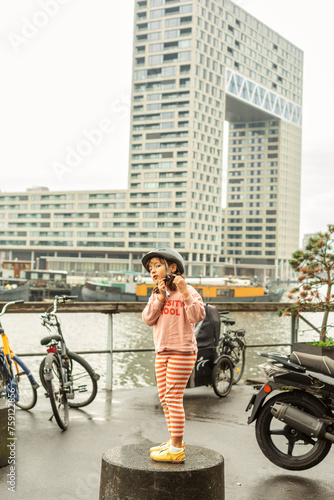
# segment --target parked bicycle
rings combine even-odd
[[[203,386],[212,386],[215,393],[220,397],[224,397],[228,395],[231,390],[233,382],[233,364],[230,357],[223,352],[219,347],[221,325],[219,313],[216,306],[209,304],[205,304],[206,318],[195,326],[195,333],[198,349],[197,359],[195,366],[187,384],[187,388]]]
[[[219,341],[219,350],[220,354],[224,354],[230,357],[234,367],[233,384],[236,384],[240,381],[244,371],[246,356],[246,348],[245,331],[244,329],[232,330],[227,328],[235,325],[235,320],[225,318],[229,311],[225,311],[220,313],[221,322],[224,325],[223,332]]]
[[[43,325],[51,332],[54,328],[54,333],[42,339],[40,343],[46,346],[48,354],[42,361],[40,365],[40,376],[42,384],[47,391],[46,396],[50,398],[53,414],[50,419],[54,416],[59,426],[62,430],[66,430],[69,423],[69,407],[76,408],[81,408],[91,403],[97,395],[97,382],[100,377],[93,369],[87,361],[79,355],[69,350],[66,345],[57,313],[58,304],[63,304],[72,299],[78,297],[63,295],[61,296],[55,296],[53,304],[45,313],[39,314]]]
[[[0,349],[0,397],[8,398],[15,401],[16,406],[25,410],[29,410],[34,407],[37,401],[37,389],[39,385],[34,378],[29,369],[18,356],[16,356],[10,347],[8,338],[0,321],[0,332],[3,345]],[[22,300],[18,300],[16,301],[11,301],[6,303],[0,312],[0,316],[4,315],[9,305],[25,302]]]

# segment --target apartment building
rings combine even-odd
[[[137,209],[141,211],[145,227],[160,229],[156,234],[157,241],[165,241],[164,231],[171,233],[170,243],[188,254],[191,274],[220,274],[224,262],[232,263],[240,274],[254,273],[254,269],[267,269],[267,276],[285,276],[291,252],[298,248],[300,191],[302,92],[303,52],[231,1],[196,0],[191,1],[141,0],[136,3],[134,39],[131,154],[129,170],[129,189]],[[222,186],[222,161],[224,147],[228,152],[227,186]],[[222,189],[227,189],[226,218],[222,227],[221,205]],[[168,214],[168,230],[159,224],[159,217],[166,218],[163,210],[154,210],[155,205],[163,207]],[[178,241],[179,231],[172,229],[182,218],[183,224],[182,241]],[[224,136],[224,122],[229,122],[229,134]],[[223,226],[223,240],[218,233]]]
[[[0,252],[1,260],[31,260],[35,268],[61,270],[72,272],[100,272],[105,273],[109,270],[118,270],[131,269],[131,254],[125,251],[132,245],[128,240],[131,235],[131,231],[139,228],[138,213],[128,211],[128,194],[127,190],[111,191],[50,192],[47,188],[33,188],[24,193],[0,193]]]
[[[230,265],[239,274],[260,274],[264,276],[286,278],[290,254],[298,247],[301,151],[303,52],[230,0],[137,0],[135,6],[131,128],[128,190],[54,193],[43,191],[0,195],[0,250],[7,256],[31,254],[32,260],[47,258],[48,264],[65,270],[139,268],[142,252],[156,246],[173,246],[185,256],[188,275],[222,275]],[[227,183],[223,185],[223,154],[227,155]],[[222,191],[227,189],[227,205],[222,217]]]

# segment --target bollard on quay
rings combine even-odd
[[[217,452],[203,447],[191,446],[186,446],[186,462],[179,464],[161,463],[153,461],[149,455],[149,446],[133,444],[111,449],[104,453],[102,458],[100,490],[99,500],[161,500],[161,498],[182,498],[182,500],[224,500],[225,496],[224,489],[224,458]]]

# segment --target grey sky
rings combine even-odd
[[[2,0],[0,7],[0,22],[1,38],[0,55],[2,63],[0,132],[3,145],[0,149],[1,178],[0,189],[4,191],[23,191],[34,185],[44,185],[53,190],[106,189],[127,189],[132,48],[133,40],[133,12],[134,0],[33,0]],[[332,51],[334,40],[329,0],[319,0],[315,3],[303,0],[240,0],[235,2],[285,37],[304,51],[304,87],[301,234],[325,229],[327,223],[334,223],[334,184],[332,124],[334,107],[332,87],[333,77]],[[82,150],[82,155],[75,157],[73,152],[88,135],[96,142],[90,151]],[[65,159],[72,161],[70,167],[66,166]]]

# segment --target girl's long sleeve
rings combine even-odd
[[[205,310],[202,298],[201,297],[196,290],[188,286],[188,290],[190,294],[184,302],[186,315],[187,315],[189,322],[195,324],[201,322],[205,317]]]
[[[142,318],[145,323],[150,326],[151,326],[155,325],[161,315],[161,310],[163,307],[165,305],[152,294],[149,299],[149,301],[146,306],[142,312]]]

